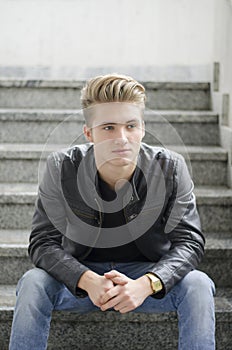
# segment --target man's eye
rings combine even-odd
[[[102,129],[107,130],[113,130],[113,126],[106,126]]]
[[[129,130],[130,129],[137,127],[136,126],[136,124],[131,124],[127,126]]]

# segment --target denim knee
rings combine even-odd
[[[35,285],[40,284],[44,284],[41,282],[45,281],[47,276],[46,275],[47,273],[41,269],[37,268],[33,268],[25,273],[21,278],[18,283],[17,288],[17,290],[20,290],[22,288],[29,290],[31,290]]]
[[[184,296],[190,297],[190,300],[197,302],[198,305],[205,303],[207,304],[207,302],[212,303],[213,301],[213,297],[215,294],[215,287],[214,283],[208,276],[208,275],[203,272],[196,270],[190,272],[183,278],[179,284],[179,287],[181,291],[181,296],[186,295]]]
[[[214,282],[210,279],[208,275],[203,272],[198,270],[194,270],[187,274],[183,280],[183,285],[186,285],[188,288],[195,289],[200,292],[205,292],[209,291],[213,296],[215,293],[215,287]]]
[[[39,268],[33,268],[25,273],[19,281],[17,286],[16,291],[17,296],[22,296],[29,301],[32,298],[35,302],[36,296],[41,297],[46,294],[52,297],[57,294],[57,292],[62,288],[62,284],[56,280],[45,271]]]

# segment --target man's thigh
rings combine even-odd
[[[147,298],[141,306],[135,310],[135,312],[158,313],[174,311],[178,311],[179,306],[181,305],[184,299],[190,313],[192,309],[196,309],[202,303],[206,305],[211,303],[213,306],[213,297],[215,293],[215,287],[213,282],[206,274],[202,272],[197,270],[193,270],[187,274],[173,287],[169,293],[165,295],[162,299],[157,299],[151,296]]]
[[[146,299],[142,305],[135,310],[135,312],[158,313],[174,311],[177,311],[178,305],[178,301],[183,298],[183,296],[190,287],[195,285],[199,285],[199,279],[203,280],[202,290],[206,289],[207,285],[213,289],[213,282],[204,273],[195,270],[190,272],[176,285],[172,289],[166,296],[161,299],[157,299],[151,296]],[[85,265],[101,275],[110,270],[114,269],[126,275],[130,278],[135,279],[140,277],[149,271],[154,265],[154,263],[148,262],[111,263],[111,262],[106,263],[86,262]],[[100,310],[99,308],[92,303],[88,296],[86,297],[75,297],[63,284],[59,297],[55,306],[55,310],[71,310],[83,313]],[[209,285],[212,284],[212,287]]]
[[[94,305],[88,296],[81,297],[79,296],[74,296],[64,285],[64,287],[60,292],[60,296],[59,294],[58,300],[55,306],[54,305],[54,310],[58,310],[60,311],[64,310],[67,311],[71,311],[81,313],[87,313],[93,311],[98,311],[99,309],[98,307]]]
[[[40,268],[35,267],[24,274],[20,280],[17,287],[17,296],[18,302],[28,304],[32,303],[40,305],[42,304],[47,305],[52,305],[54,310],[72,310],[77,311],[81,313],[92,311],[98,309],[91,301],[88,296],[84,297],[79,297],[72,294],[64,284],[58,281],[49,274],[44,270]]]

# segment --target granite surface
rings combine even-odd
[[[46,81],[26,80],[2,80],[0,83],[0,108],[59,108],[63,109],[68,108],[80,108],[80,90],[83,85],[83,82]],[[147,95],[147,104],[149,108],[156,109],[160,109],[199,110],[210,110],[210,95],[209,84],[191,83],[145,83]]]
[[[86,141],[82,134],[83,117],[78,110],[44,110],[0,109],[0,138],[2,142],[13,143],[43,143],[49,138],[49,143],[60,143],[61,141],[69,144],[75,140],[79,143]],[[161,144],[166,145],[183,143],[187,145],[219,145],[218,116],[212,112],[192,111],[154,111],[147,109],[145,111],[146,133],[144,141],[153,144]]]
[[[6,143],[43,143],[47,142],[52,143],[65,143],[69,145],[74,142],[79,143],[85,142],[85,138],[82,129],[83,122],[76,122],[72,120],[60,121],[39,121],[35,120],[25,121],[0,121],[0,139]],[[173,144],[198,145],[219,145],[219,135],[217,127],[213,124],[209,125],[198,123],[191,123],[185,125],[180,123],[172,123],[172,131],[170,134],[170,124],[158,124],[158,126],[150,122],[146,122],[146,133],[143,141],[149,144],[161,144],[166,147]]]
[[[170,110],[176,109],[183,110],[206,110],[210,109],[210,95],[209,90],[192,90],[164,89],[163,90],[159,89],[154,89],[153,91],[149,89],[147,92],[147,103],[149,108],[159,110],[165,109]]]
[[[0,107],[7,108],[49,108],[72,109],[70,108],[79,109],[80,107],[80,88],[63,88],[35,87],[34,89],[30,86],[27,87],[20,87],[20,89],[16,87],[8,87],[10,88],[2,87],[0,90]]]
[[[146,349],[161,348],[165,350],[177,349],[178,328],[177,327],[177,318],[175,313],[157,314],[136,314],[130,313],[125,315],[121,315],[115,312],[100,313],[100,312],[83,315],[67,312],[54,312],[53,315],[49,340],[48,350],[61,349],[75,349],[79,350],[88,349],[100,349],[115,350],[130,349],[141,350]],[[216,309],[216,328],[217,350],[230,350],[232,325],[232,305],[230,301],[224,297],[215,297]],[[12,308],[2,307],[0,310],[0,340],[1,349],[7,349],[8,342],[12,317]]]
[[[205,254],[203,260],[199,266],[199,269],[207,273],[214,281],[217,288],[228,287],[232,288],[232,279],[227,277],[231,275],[232,263],[232,232],[220,237],[213,237],[209,238],[211,234],[207,234]],[[1,234],[5,231],[0,231],[0,284],[16,284],[18,280],[26,270],[30,269],[32,265],[28,257],[27,248],[28,242],[25,242],[25,233],[23,236],[21,243],[13,243],[17,240],[11,237],[11,242],[7,243],[6,242],[5,234],[2,241]],[[13,235],[16,236],[17,232]]]
[[[34,200],[32,200],[33,203],[29,204],[25,203],[26,204],[0,204],[1,211],[0,222],[0,229],[16,229],[25,228],[29,229],[31,227],[31,223],[34,212],[34,204]]]
[[[36,190],[37,186],[33,184],[0,184],[0,202],[1,208],[0,229],[14,229],[29,228],[31,224],[31,220],[34,210],[34,205],[36,197]],[[197,199],[197,204],[202,224],[203,230],[206,232],[229,232],[232,227],[232,217],[231,213],[232,207],[232,190],[221,187],[196,187],[195,191]]]
[[[146,123],[146,134],[144,140],[146,142],[149,144],[161,144],[165,146],[178,144],[191,145],[205,145],[203,146],[212,145],[219,145],[219,134],[218,129],[215,124],[193,123],[184,123],[172,122],[171,125],[166,123],[160,124],[162,123],[156,124],[150,121]]]
[[[38,181],[38,166],[44,167],[44,160],[50,152],[57,147],[48,147],[43,153],[43,145],[34,144],[30,146],[26,144],[7,144],[6,147],[0,145],[0,182],[37,183]],[[206,147],[202,153],[200,147],[189,147],[187,150],[187,155],[190,159],[190,173],[192,174],[193,180],[196,186],[208,185],[222,185],[226,182],[227,176],[227,154],[223,149],[211,147]],[[64,148],[61,145],[58,149]]]
[[[210,232],[214,231],[223,232],[228,232],[232,227],[232,216],[231,214],[232,210],[232,206],[231,204],[227,204],[225,203],[225,205],[221,204],[217,205],[218,204],[210,204],[206,205],[202,204],[201,200],[201,204],[198,205],[198,209],[201,220],[202,227],[205,232]]]
[[[80,90],[85,83],[81,81],[17,80],[0,80],[0,140],[4,143],[14,143],[15,146],[0,144],[0,277],[0,350],[7,350],[12,318],[13,307],[15,302],[15,285],[24,272],[32,267],[27,251],[28,237],[33,213],[37,187],[33,182],[37,180],[37,166],[41,153],[41,145],[62,144],[67,145],[84,142],[82,130],[83,119],[79,109]],[[206,233],[206,249],[205,256],[199,268],[209,274],[215,282],[217,289],[215,300],[216,308],[217,350],[232,350],[231,342],[232,326],[232,281],[231,277],[232,261],[232,191],[226,188],[226,170],[227,154],[223,149],[209,146],[219,146],[218,115],[210,111],[210,91],[208,83],[164,83],[146,82],[149,109],[145,110],[146,130],[145,141],[152,144],[175,145],[181,144],[195,146],[188,149],[195,183],[200,186],[205,185],[209,187],[196,187],[195,191],[203,228]],[[114,312],[98,313],[83,315],[67,312],[54,312],[53,315],[48,350],[89,350],[93,349],[120,350],[145,350],[157,348],[164,350],[177,349],[178,334],[176,313],[171,313],[158,315],[134,314],[121,315]],[[29,148],[23,143],[32,143]],[[42,155],[43,160],[47,154]]]

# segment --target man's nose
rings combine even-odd
[[[120,143],[125,144],[127,141],[127,134],[125,129],[121,128],[120,128],[117,133],[116,136],[116,140],[115,140],[118,144]]]

